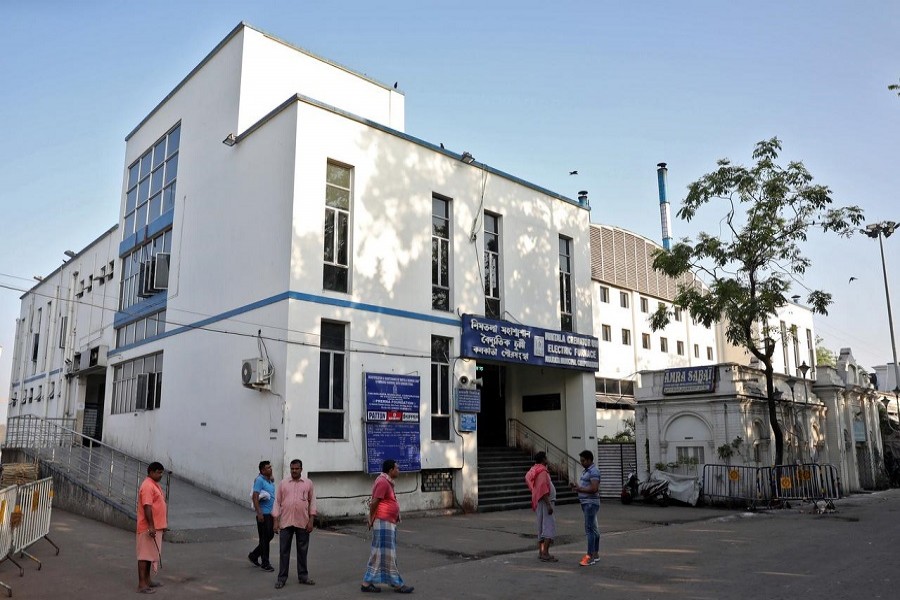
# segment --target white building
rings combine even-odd
[[[715,329],[705,327],[691,318],[686,312],[671,306],[679,283],[703,286],[694,276],[677,281],[652,268],[653,252],[662,248],[658,243],[619,227],[591,224],[591,266],[593,318],[596,336],[600,339],[600,361],[596,384],[597,400],[598,438],[611,437],[624,429],[623,419],[634,417],[634,390],[640,372],[674,367],[715,364],[719,359],[720,349]],[[673,318],[664,330],[652,331],[649,318],[661,303],[673,312]]]
[[[259,460],[270,459],[282,474],[291,458],[300,458],[317,485],[323,512],[333,515],[362,513],[374,457],[391,456],[421,472],[400,483],[397,491],[418,490],[404,502],[409,509],[478,505],[478,447],[506,444],[511,418],[573,455],[595,443],[594,374],[597,364],[590,285],[589,212],[586,202],[569,199],[404,133],[404,96],[397,91],[241,23],[127,136],[120,222],[106,237],[114,241],[115,276],[103,289],[116,292],[99,337],[73,343],[72,352],[102,340],[109,347],[103,408],[102,441],[138,457],[158,460],[202,486],[244,503],[250,474]],[[25,346],[15,361],[14,392],[60,375],[58,363],[28,361],[46,350],[55,322],[36,350]],[[457,410],[456,393],[472,401],[475,378],[482,380],[477,428],[470,415]],[[23,311],[23,334],[48,325]],[[18,403],[9,416],[32,413],[35,403]]]
[[[20,317],[16,320],[16,341],[14,346],[9,409],[9,416],[29,414],[44,418],[69,419],[86,435],[99,438],[103,429],[107,354],[113,343],[112,319],[117,308],[118,292],[117,227],[114,226],[78,253],[71,252],[65,263],[43,279],[22,297]]]

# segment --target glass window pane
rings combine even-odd
[[[151,152],[147,152],[140,160],[140,178],[146,178],[150,174],[151,170],[152,159]]]
[[[344,390],[344,364],[345,356],[342,354],[333,354],[333,374],[332,383],[333,387],[332,398],[332,408],[336,410],[343,410]]]
[[[350,170],[351,169],[330,163],[327,166],[326,182],[330,184],[340,186],[346,188],[350,188]]]
[[[127,188],[132,188],[137,184],[139,177],[139,171],[140,167],[139,162],[135,162],[128,170],[128,181]]]
[[[349,197],[350,197],[349,190],[342,189],[332,186],[326,186],[326,205],[333,208],[338,208],[344,210],[349,210],[350,206]]]
[[[123,232],[123,238],[131,235],[134,231],[135,213],[132,212],[126,216],[124,221]]]
[[[162,198],[162,194],[157,194],[151,198],[149,204],[148,217],[150,223],[155,219],[160,216],[161,212]]]
[[[167,154],[170,156],[176,152],[179,148],[180,140],[180,126],[169,133],[168,138]]]
[[[177,177],[178,165],[178,154],[168,160],[165,167],[165,178],[164,183],[167,184],[171,183]]]
[[[138,230],[146,225],[147,223],[148,204],[146,203],[138,208],[135,214],[135,224],[136,230]]]
[[[324,322],[321,325],[321,334],[320,347],[324,349],[339,350],[344,350],[345,344],[345,327],[343,324]]]
[[[150,193],[151,195],[155,194],[161,190],[163,185],[163,180],[164,168],[159,168],[153,172],[151,176],[151,180]]]
[[[330,393],[331,387],[330,383],[331,367],[331,353],[322,351],[320,354],[319,377],[319,409],[326,409],[330,408]]]
[[[155,146],[153,150],[153,161],[152,165],[154,169],[164,163],[165,156],[165,146],[166,142],[165,138],[158,142]]]
[[[135,323],[135,341],[140,341],[145,338],[146,324],[145,320],[141,319]]]
[[[162,211],[164,213],[170,211],[174,208],[175,198],[175,183],[165,188],[163,192],[163,196]]]
[[[344,212],[338,212],[338,228],[337,251],[337,263],[346,266],[349,264],[348,257],[348,214]]]
[[[149,197],[150,183],[150,179],[149,177],[143,180],[142,180],[138,187],[138,192],[137,199],[136,203],[139,205],[147,201]]]
[[[326,210],[325,216],[324,235],[324,260],[327,262],[334,262],[334,229],[335,211],[331,210]]]
[[[131,213],[135,209],[136,203],[137,191],[136,187],[128,191],[126,195],[125,214]]]

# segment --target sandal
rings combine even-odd
[[[361,591],[369,593],[380,593],[381,589],[373,584],[369,583],[365,585],[361,585]]]
[[[138,593],[147,594],[152,594],[156,593],[156,590],[152,588],[148,587],[146,588],[142,588],[138,590]]]
[[[551,555],[546,556],[539,557],[542,562],[559,562],[557,558]]]
[[[415,587],[403,585],[398,587],[394,588],[394,592],[399,593],[403,593],[405,594],[412,593]]]

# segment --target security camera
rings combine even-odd
[[[470,381],[468,377],[464,375],[459,378],[459,383],[462,385],[467,385],[469,382]]]
[[[482,378],[477,378],[472,383],[477,387],[482,387],[484,382]]]

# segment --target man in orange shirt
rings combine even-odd
[[[298,579],[301,584],[314,585],[315,581],[308,577],[307,559],[310,534],[313,530],[315,517],[317,513],[314,487],[311,480],[302,478],[302,461],[295,459],[290,462],[290,478],[286,478],[280,483],[276,492],[275,503],[272,513],[274,520],[274,531],[279,534],[279,570],[275,589],[281,589],[285,585],[288,575],[292,542],[296,535],[298,570]]]
[[[136,543],[139,579],[138,593],[153,594],[163,584],[151,581],[151,571],[156,572],[161,562],[161,554],[163,533],[167,528],[167,509],[165,497],[159,482],[165,470],[160,462],[152,462],[147,469],[148,476],[141,484],[138,494]]]

